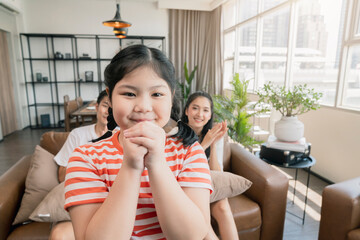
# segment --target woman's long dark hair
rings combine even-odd
[[[173,95],[171,117],[177,122],[180,111],[176,94],[177,83],[175,77],[175,68],[169,59],[159,50],[154,48],[150,48],[144,45],[133,45],[124,49],[117,53],[106,68],[104,73],[105,79],[105,83],[109,90],[108,92],[110,100],[111,101],[112,92],[116,84],[124,78],[128,74],[140,67],[147,66],[154,70],[158,76],[166,81]],[[178,121],[178,126],[179,130],[178,133],[172,136],[182,139],[184,146],[188,146],[192,144],[197,140],[196,135],[189,126]],[[112,115],[111,109],[109,107],[108,129],[114,128],[117,125]]]
[[[187,124],[189,123],[188,117],[185,113],[186,111],[189,107],[192,102],[199,97],[204,97],[208,99],[210,103],[211,113],[211,117],[207,123],[204,126],[199,137],[199,142],[201,143],[206,134],[213,126],[213,120],[214,116],[213,112],[213,102],[212,97],[207,93],[202,91],[198,91],[193,93],[188,97],[188,98],[182,113],[181,120],[183,122]],[[205,150],[205,152],[208,158],[210,155],[210,148],[209,148]]]

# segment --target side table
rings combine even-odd
[[[292,203],[294,204],[294,202],[296,191],[296,186],[298,175],[298,170],[301,169],[307,169],[308,175],[307,174],[306,191],[304,203],[304,207],[303,216],[301,217],[293,213],[289,212],[288,213],[292,215],[301,219],[302,219],[302,225],[303,223],[304,225],[307,202],[308,191],[310,178],[310,170],[312,166],[316,163],[316,159],[315,158],[311,156],[309,157],[305,157],[302,161],[292,165],[284,165],[262,158],[260,158],[260,155],[258,151],[256,154],[260,159],[269,164],[279,167],[284,168],[295,169],[295,177],[294,179],[295,181],[293,193],[293,199]]]

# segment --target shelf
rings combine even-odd
[[[77,58],[62,58],[64,59],[58,58],[23,58],[23,60],[32,61],[110,61],[113,59],[99,58],[91,58],[87,59]]]
[[[30,107],[47,107],[51,106],[50,107],[54,106],[58,106],[60,104],[52,103],[36,103],[36,106],[35,103],[27,105]]]
[[[96,81],[78,81],[79,84],[92,84],[96,83],[97,84],[102,83],[104,82]]]
[[[28,33],[20,33],[20,39],[22,59],[25,81],[21,84],[25,85],[27,101],[27,108],[31,127],[43,128],[39,124],[40,115],[45,113],[50,115],[50,128],[55,127],[63,126],[64,117],[63,104],[63,95],[67,94],[73,98],[81,97],[85,103],[87,99],[96,99],[99,92],[104,89],[104,83],[103,79],[104,65],[108,63],[112,60],[107,53],[113,52],[114,47],[121,49],[130,45],[139,43],[157,45],[165,52],[165,37],[159,36],[129,36],[125,39],[119,39],[112,35],[78,34],[50,34]],[[48,82],[36,81],[36,72],[48,76]],[[85,81],[84,72],[89,70],[93,72],[93,77],[94,81]],[[57,58],[56,52],[61,53],[63,58]],[[84,58],[84,53],[89,54],[88,58]],[[111,38],[111,44],[109,44]]]

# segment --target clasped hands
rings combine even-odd
[[[145,122],[140,122],[129,128],[123,131],[120,135],[122,139],[124,155],[123,165],[125,165],[133,169],[140,170],[142,171],[144,168],[151,169],[157,165],[165,162],[165,154],[164,150],[166,137],[165,132],[162,128],[155,124],[149,121],[143,121]]]

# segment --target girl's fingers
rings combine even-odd
[[[151,145],[153,141],[153,140],[150,139],[146,137],[130,137],[132,138],[127,138],[130,142],[138,145],[141,146],[146,147],[144,148],[148,149],[150,145],[151,147]]]

